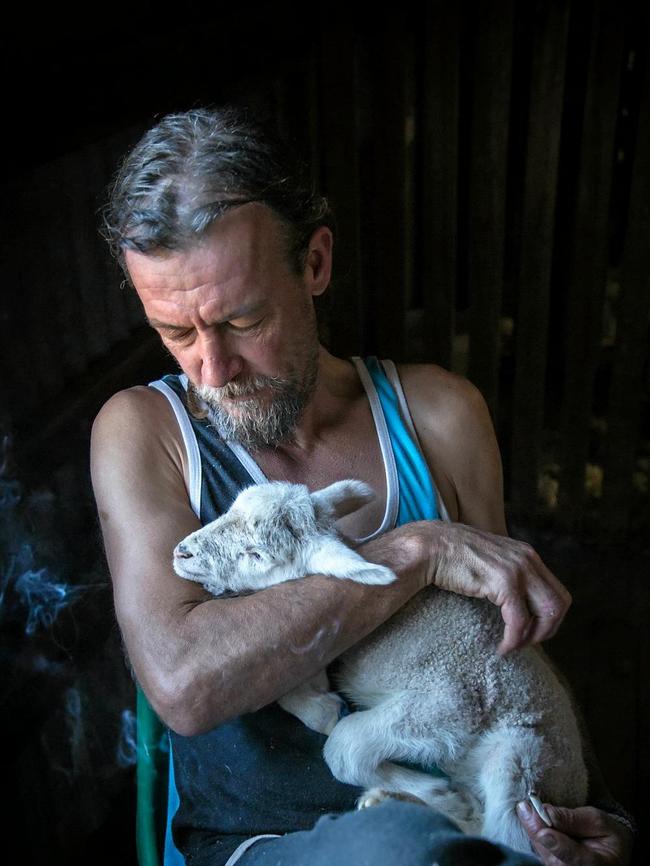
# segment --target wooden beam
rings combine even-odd
[[[503,256],[505,233],[506,182],[513,26],[513,0],[495,0],[489,4],[477,3],[474,10],[474,25],[475,29],[472,82],[472,111],[468,175],[468,286],[470,302],[470,347],[469,378],[482,391],[494,419],[497,412],[500,327],[503,281]]]
[[[419,102],[420,210],[418,274],[424,310],[422,360],[435,362],[449,369],[452,361],[452,347],[455,324],[455,303],[457,256],[458,134],[460,43],[460,13],[457,5],[438,0],[426,6],[423,31],[422,86]]]
[[[568,19],[568,4],[562,0],[548,3],[536,0],[532,18],[533,46],[521,223],[521,242],[517,286],[517,297],[515,374],[512,419],[513,429],[510,452],[511,479],[509,497],[512,508],[530,517],[536,512],[541,445],[543,429],[550,285],[552,268],[560,134],[563,105]]]
[[[604,525],[614,534],[625,534],[629,524],[633,474],[639,435],[644,365],[648,364],[648,325],[650,310],[650,63],[646,57],[646,70],[638,116],[639,122],[636,139],[628,218],[628,228],[623,255],[616,323],[616,342],[607,419],[607,447],[604,471],[602,514]]]
[[[370,99],[372,139],[364,141],[364,150],[361,156],[361,176],[364,222],[362,229],[364,250],[363,269],[367,300],[366,315],[370,331],[368,339],[376,353],[399,359],[404,355],[405,343],[406,298],[411,294],[405,278],[406,233],[406,135],[407,101],[405,50],[405,24],[402,11],[392,15],[390,22],[377,21],[377,31],[365,34],[368,63],[362,83],[361,99]]]
[[[588,458],[594,383],[601,339],[602,315],[608,263],[608,220],[612,175],[614,140],[619,94],[620,67],[622,58],[622,17],[614,0],[602,0],[595,5],[583,122],[576,204],[564,330],[565,366],[561,432],[562,449],[558,517],[559,524],[568,529],[581,527],[585,497],[585,472]]]
[[[327,28],[321,35],[319,57],[319,78],[320,184],[335,213],[337,230],[334,248],[334,275],[327,299],[330,347],[335,354],[345,356],[362,352],[366,347],[365,296],[361,257],[361,194],[359,172],[358,59],[357,42],[352,20],[345,18],[335,32]]]

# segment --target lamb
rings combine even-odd
[[[342,717],[340,696],[329,690],[325,671],[277,701],[311,728],[328,734],[323,757],[339,781],[367,788],[359,802],[360,809],[393,795],[420,800],[449,817],[463,830],[529,853],[530,843],[516,816],[515,805],[529,795],[572,808],[586,803],[587,775],[579,730],[570,699],[538,647],[529,646],[502,658],[495,653],[502,626],[498,609],[490,603],[430,587],[423,590],[388,621],[341,656],[335,686],[357,710]],[[334,522],[372,499],[373,491],[361,481],[345,480],[311,494],[304,485],[274,482],[243,489],[227,513],[184,539],[174,550],[174,569],[179,576],[198,582],[214,595],[240,594],[316,573],[380,586],[396,579],[391,569],[368,562],[343,542]],[[449,778],[441,778],[396,762],[439,767]]]

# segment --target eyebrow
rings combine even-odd
[[[221,320],[213,324],[224,324],[255,312],[262,309],[265,305],[266,301],[259,301],[252,304],[237,309]],[[177,325],[160,321],[154,318],[147,317],[147,322],[153,329],[171,332],[181,332],[193,326]]]

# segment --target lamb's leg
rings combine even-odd
[[[357,582],[368,584],[385,585],[396,581],[396,575],[387,567],[369,562],[353,550],[347,547],[341,540],[331,537],[319,537],[318,542],[305,554],[305,564],[308,571],[312,573],[329,575],[343,579],[351,579]]]
[[[441,812],[467,831],[476,829],[472,805],[468,798],[453,788],[449,780],[396,764],[395,759],[425,765],[438,764],[459,746],[447,735],[436,741],[435,723],[428,725],[425,739],[411,728],[413,693],[406,693],[402,700],[394,697],[370,709],[354,713],[341,719],[333,730],[324,747],[324,756],[334,776],[340,781],[369,788],[358,804],[362,807],[381,800],[384,792],[403,794],[414,797]]]
[[[339,720],[346,705],[342,698],[337,694],[329,690],[330,686],[326,671],[323,671],[306,681],[276,701],[284,710],[295,716],[312,730],[329,735]]]
[[[505,844],[516,850],[529,853],[531,849],[529,839],[516,814],[516,804],[525,799],[530,791],[539,790],[541,769],[546,762],[543,738],[533,729],[514,726],[504,726],[484,733],[468,753],[460,772],[469,775],[477,782],[485,805],[481,834],[492,841]]]

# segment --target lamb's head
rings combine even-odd
[[[362,482],[347,479],[310,494],[305,485],[275,482],[253,486],[242,491],[225,514],[185,538],[174,550],[173,567],[179,576],[201,583],[207,590],[216,595],[241,593],[252,588],[259,589],[302,574],[300,556],[317,536],[335,535],[334,523],[337,519],[357,509],[374,497],[373,490]]]

